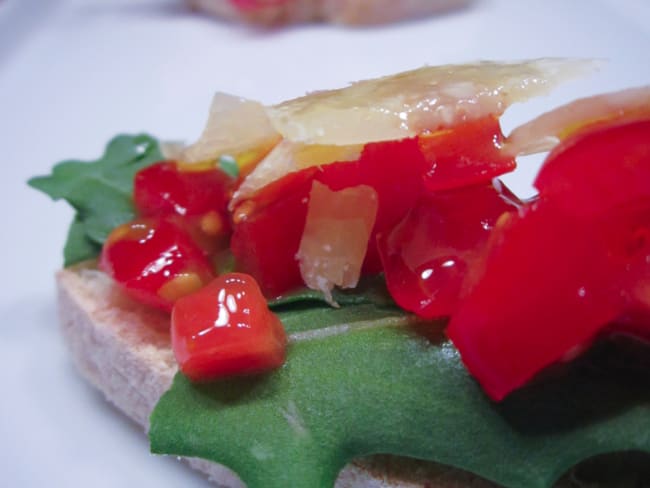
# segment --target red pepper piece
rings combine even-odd
[[[281,321],[268,309],[265,300],[256,282],[251,276],[239,273],[230,273],[217,278],[201,290],[178,300],[172,312],[172,347],[181,371],[193,381],[205,381],[237,375],[257,374],[280,367],[284,363],[287,340]]]

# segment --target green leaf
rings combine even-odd
[[[332,297],[336,303],[342,306],[365,304],[373,304],[385,307],[392,307],[396,306],[386,287],[385,280],[382,274],[362,277],[355,289],[343,290],[336,288],[332,292]],[[270,301],[269,306],[273,309],[283,310],[288,306],[294,306],[299,303],[312,304],[316,302],[323,304],[328,304],[326,297],[322,292],[304,287],[285,294]]]
[[[376,453],[390,453],[460,467],[508,487],[547,488],[569,468],[584,459],[603,452],[630,450],[650,452],[650,365],[646,349],[633,356],[618,342],[603,343],[577,362],[549,373],[551,377],[518,391],[500,404],[491,403],[466,371],[455,348],[441,336],[442,324],[416,326],[411,318],[393,310],[362,304],[334,310],[317,307],[280,313],[292,337],[287,363],[277,372],[262,377],[234,379],[197,386],[178,373],[170,390],[164,394],[151,416],[150,436],[152,452],[206,458],[232,467],[250,487],[332,487],[340,469],[353,458]],[[630,367],[629,357],[643,358]]]
[[[133,181],[135,173],[141,169],[163,158],[157,140],[147,135],[118,135],[109,142],[103,156],[96,161],[86,162],[72,160],[59,163],[54,167],[51,175],[35,177],[28,181],[29,185],[47,194],[54,200],[65,199],[77,212],[68,234],[64,252],[64,262],[66,266],[97,256],[104,241],[113,228],[134,218],[135,214],[132,199]]]
[[[94,258],[101,252],[101,246],[87,237],[85,231],[83,223],[79,217],[75,217],[70,225],[64,249],[64,266],[69,266],[73,264]]]
[[[238,178],[240,173],[239,168],[236,161],[232,156],[228,155],[223,155],[219,157],[218,162],[219,167],[224,173],[228,174],[231,178],[236,179]]]

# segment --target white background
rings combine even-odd
[[[646,0],[476,0],[472,7],[436,18],[381,28],[354,29],[334,26],[301,26],[271,32],[226,25],[185,11],[179,0],[0,0],[0,199],[3,214],[0,226],[0,474],[3,486],[98,487],[137,486],[142,487],[207,486],[207,482],[178,462],[149,455],[146,436],[104,402],[103,398],[76,376],[57,333],[53,272],[60,266],[62,245],[72,213],[63,203],[55,204],[24,185],[29,176],[48,172],[53,163],[66,158],[96,158],[107,141],[117,133],[146,131],[165,139],[191,139],[199,135],[213,91],[220,90],[270,102],[295,97],[308,90],[337,87],[348,82],[429,64],[464,62],[481,59],[505,60],[547,56],[593,57],[610,60],[607,66],[595,76],[565,85],[548,98],[512,108],[504,120],[506,130],[546,109],[577,96],[650,83],[650,3]],[[528,193],[535,165],[525,162],[510,182],[518,192]]]

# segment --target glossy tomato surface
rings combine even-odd
[[[181,371],[193,381],[207,381],[237,375],[257,374],[279,367],[284,363],[287,339],[281,321],[268,309],[265,299],[252,276],[240,273],[230,273],[216,278],[206,287],[177,301],[172,312],[172,347]]]
[[[602,331],[617,329],[643,337],[648,328],[650,261],[650,178],[650,123],[642,121],[620,124],[614,122],[578,132],[553,151],[544,165],[536,182],[540,194],[537,200],[501,223],[490,236],[487,251],[476,272],[464,285],[466,295],[448,327],[448,334],[459,350],[466,365],[492,398],[499,400],[528,381],[550,364],[575,357]]]
[[[477,120],[472,120],[459,125],[450,130],[441,131],[419,137],[419,145],[428,162],[429,167],[424,177],[425,186],[431,191],[437,191],[467,186],[487,182],[494,178],[514,170],[516,166],[515,158],[500,151],[504,139],[500,128],[499,119],[495,116],[488,116]]]
[[[617,278],[621,276],[616,264],[608,255],[607,239],[598,223],[567,216],[549,202],[542,200],[529,206],[519,215],[513,214],[497,228],[491,237],[482,271],[451,319],[447,333],[461,353],[464,363],[493,399],[500,400],[514,389],[522,386],[543,368],[589,345],[598,332],[621,313],[623,303]]]
[[[166,219],[149,218],[136,220],[118,227],[110,234],[103,248],[100,260],[100,267],[108,274],[131,296],[140,302],[170,311],[176,299],[200,288],[209,282],[213,276],[210,264],[205,254],[184,230],[173,222]]]
[[[380,238],[378,242],[388,289],[399,306],[424,318],[438,318],[447,317],[456,311],[461,291],[461,286],[469,270],[475,267],[475,261],[482,255],[489,236],[497,221],[504,213],[516,211],[522,204],[501,182],[475,185],[449,190],[435,192],[422,197],[398,226]]]
[[[205,252],[212,254],[227,247],[231,228],[230,217],[227,206],[237,180],[211,164],[181,164],[174,161],[162,161],[146,168],[136,174],[134,185],[134,201],[141,216],[165,217],[172,219],[186,230]]]
[[[632,122],[595,125],[592,131],[588,127],[566,140],[551,153],[541,169],[535,181],[535,185],[542,195],[552,196],[565,211],[585,216],[598,215],[635,202],[647,202],[650,196],[650,120],[641,120]]]
[[[234,231],[231,241],[231,249],[237,261],[237,270],[253,275],[266,296],[273,297],[302,284],[302,280],[296,257],[306,218],[308,205],[308,197],[316,169],[310,169],[290,174],[264,188],[254,199],[246,201],[243,205],[250,207],[248,212],[242,215],[241,206],[236,210]]]
[[[236,180],[214,166],[205,167],[198,165],[180,165],[174,161],[161,161],[138,172],[135,177],[134,184],[134,200],[139,213],[144,216],[168,216],[174,214],[182,216],[192,216],[201,215],[211,211],[216,211],[225,217],[227,213],[227,205]]]

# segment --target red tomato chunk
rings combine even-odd
[[[236,213],[241,212],[242,206],[235,211],[235,226],[230,248],[237,259],[238,269],[255,277],[266,296],[273,297],[293,288],[301,286],[302,280],[296,257],[307,213],[308,197],[316,168],[290,174],[264,188],[254,199],[246,201],[243,205],[252,207],[251,211],[243,217],[238,217]]]
[[[476,276],[465,285],[467,297],[461,303],[448,328],[448,334],[459,350],[468,368],[492,398],[499,400],[528,381],[541,370],[552,363],[573,357],[588,346],[598,333],[617,329],[649,338],[650,286],[650,120],[585,130],[576,134],[552,152],[542,169],[536,183],[540,191],[540,199],[498,226],[489,240],[488,250]]]
[[[449,131],[435,132],[430,135],[419,137],[419,145],[429,164],[424,181],[428,190],[435,191],[462,187],[489,181],[494,178],[514,170],[516,166],[514,158],[500,152],[503,139],[498,118],[494,116],[488,116],[484,118],[467,122]]]
[[[205,254],[182,228],[169,220],[152,218],[136,220],[118,227],[110,234],[103,248],[100,260],[100,267],[116,281],[128,295],[141,302],[170,312],[174,302],[179,297],[199,289],[210,281],[213,276],[210,264]]]
[[[181,371],[193,381],[211,380],[236,375],[256,374],[280,367],[284,363],[287,339],[281,322],[268,308],[258,285],[251,276],[239,273],[230,273],[217,278],[201,290],[178,300],[172,312],[172,347]]]
[[[606,240],[596,224],[565,215],[547,201],[539,201],[528,207],[521,215],[513,215],[497,229],[491,237],[483,273],[460,306],[457,314],[453,315],[447,333],[461,353],[464,363],[492,398],[499,400],[512,390],[525,384],[540,370],[590,343],[601,328],[621,313],[622,303],[612,278],[616,273],[616,266],[608,257]]]
[[[451,190],[436,192],[421,198],[405,219],[389,233],[379,238],[379,246],[388,289],[399,306],[424,318],[448,317],[456,311],[462,284],[467,272],[475,267],[475,262],[482,253],[495,223],[502,214],[516,210],[522,204],[501,182],[476,185]]]
[[[139,171],[136,175],[134,183],[134,200],[140,214],[144,216],[167,216],[175,214],[182,216],[192,216],[201,215],[211,211],[216,211],[225,216],[227,215],[227,206],[235,180],[225,173],[216,168],[199,166],[195,169],[188,165],[184,167],[173,161],[162,161]]]
[[[610,126],[596,125],[592,131],[588,129],[565,141],[552,152],[541,169],[534,184],[541,194],[552,196],[565,211],[578,215],[599,215],[633,202],[649,202],[650,195],[650,119]]]
[[[182,165],[173,161],[162,161],[140,171],[136,175],[134,185],[134,199],[139,215],[172,218],[187,231],[203,250],[211,254],[228,247],[228,238],[231,232],[231,224],[227,206],[237,181],[233,178],[211,164]]]

